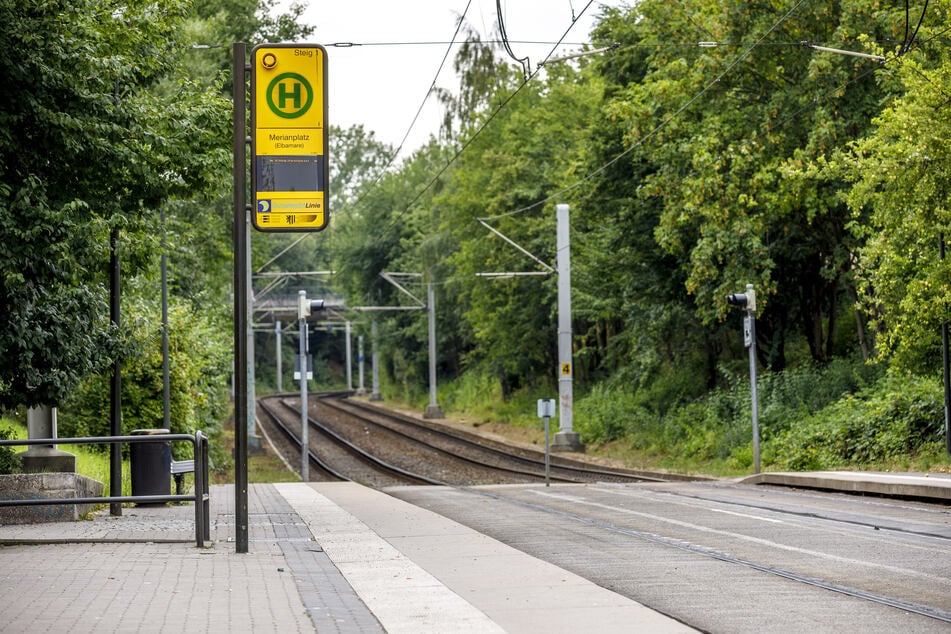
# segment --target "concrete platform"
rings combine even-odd
[[[231,486],[212,486],[210,547],[198,550],[194,543],[194,513],[191,504],[147,508],[125,507],[121,517],[110,517],[106,508],[87,521],[0,526],[0,632],[159,632],[172,631],[405,633],[518,632],[690,632],[686,626],[555,565],[529,555],[449,519],[383,493],[350,483],[252,484],[249,489],[249,554],[234,553],[234,492]],[[951,477],[945,474],[823,473],[766,473],[742,481],[747,484],[769,484],[951,501]]]
[[[0,631],[97,632],[169,631],[236,632],[547,632],[691,632],[682,624],[560,568],[530,556],[443,517],[353,483],[250,485],[248,554],[234,553],[234,492],[230,486],[212,487],[212,547],[196,549],[191,505],[151,508],[126,508],[118,519],[101,512],[91,521],[0,526]]]
[[[741,484],[757,484],[784,486],[862,494],[941,501],[951,501],[951,474],[941,473],[903,473],[827,471],[823,472],[767,472],[741,479]]]

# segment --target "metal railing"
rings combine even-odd
[[[39,439],[20,440],[0,440],[0,446],[62,445],[67,444],[110,444],[185,441],[192,443],[195,463],[194,480],[194,495],[181,494],[95,497],[49,498],[10,500],[0,499],[0,507],[21,506],[94,504],[131,502],[142,503],[154,503],[180,501],[195,501],[196,543],[199,548],[204,547],[205,540],[210,540],[208,442],[208,438],[202,431],[196,431],[194,436],[187,434],[168,434]]]

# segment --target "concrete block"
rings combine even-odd
[[[24,474],[0,475],[0,500],[14,500],[95,497],[103,496],[104,484],[85,476],[74,473],[28,473]],[[64,521],[74,521],[93,510],[94,505],[59,504],[51,505],[0,507],[0,524],[23,524]]]

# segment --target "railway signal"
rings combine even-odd
[[[311,375],[311,366],[307,344],[308,334],[307,319],[313,311],[323,309],[325,300],[308,300],[305,290],[300,290],[298,296],[299,344],[300,370],[301,432],[301,477],[304,482],[309,481],[308,421],[308,397],[307,382]]]
[[[744,319],[744,344],[749,350],[752,410],[752,433],[754,472],[760,473],[760,457],[758,419],[758,407],[756,357],[755,324],[756,297],[753,284],[746,284],[746,293],[736,293],[728,295],[727,300],[728,304],[744,309],[746,313]]]

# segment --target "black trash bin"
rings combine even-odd
[[[170,495],[170,486],[171,450],[169,441],[157,441],[155,442],[140,442],[130,443],[131,473],[131,492],[133,496],[146,495]],[[131,435],[147,435],[168,434],[170,430],[164,429],[140,429],[131,431]]]

